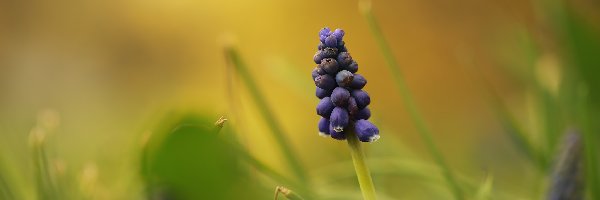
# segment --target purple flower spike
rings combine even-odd
[[[331,90],[335,88],[336,87],[336,83],[333,77],[329,75],[319,75],[321,76],[317,76],[314,80],[316,86],[326,90]]]
[[[333,35],[329,35],[325,40],[325,45],[326,47],[337,48],[338,44],[337,38]]]
[[[343,67],[349,66],[352,62],[352,58],[348,52],[340,52],[337,58],[338,63]]]
[[[337,140],[345,140],[346,138],[345,132],[344,131],[340,131],[340,132],[334,130],[334,129],[330,124],[329,129],[329,133],[331,137]]]
[[[332,94],[332,90],[325,90],[321,88],[317,87],[316,88],[316,96],[320,99],[322,99],[331,95]]]
[[[318,124],[319,134],[321,136],[326,137],[330,134],[329,131],[330,122],[329,119],[325,118],[321,118]]]
[[[364,108],[358,111],[354,117],[355,120],[368,120],[370,118],[371,114],[371,112],[369,108],[367,107]]]
[[[379,132],[376,126],[365,120],[370,119],[371,111],[367,107],[370,103],[370,96],[363,89],[368,82],[365,77],[356,73],[359,67],[357,63],[350,55],[343,39],[346,33],[341,29],[336,29],[333,31],[327,27],[319,30],[319,37],[320,41],[317,47],[318,51],[313,58],[314,62],[318,64],[316,68],[312,70],[312,77],[316,86],[315,96],[321,99],[316,109],[317,113],[321,118],[318,124],[319,134],[322,136],[329,136],[338,140],[345,140],[347,137],[345,130],[351,129],[356,132],[358,139],[363,142],[373,142],[379,138]]]
[[[317,106],[316,110],[318,115],[319,115],[325,118],[330,118],[330,116],[335,107],[331,101],[332,100],[328,97],[326,97],[322,99],[321,100]]]
[[[342,41],[343,39],[343,35],[344,37],[345,33],[342,29],[337,29],[331,34],[337,39],[338,43]]]
[[[348,113],[345,108],[339,107],[335,107],[332,112],[330,118],[330,123],[334,130],[334,131],[338,132],[342,132],[349,122],[349,117]]]
[[[346,70],[341,70],[343,71],[338,72],[335,77],[336,78],[336,82],[339,86],[343,87],[347,87],[350,86],[353,80],[354,76],[352,73]]]
[[[325,72],[333,76],[334,75],[338,72],[339,66],[336,60],[332,58],[326,58],[322,60],[320,65],[319,65],[324,71]]]
[[[380,137],[378,128],[367,120],[357,120],[355,124],[355,129],[358,139],[363,142],[373,142],[377,141]]]
[[[346,105],[348,100],[350,97],[350,93],[347,89],[340,87],[336,87],[333,91],[331,95],[331,100],[335,106],[337,106],[342,107]]]
[[[358,65],[355,61],[351,61],[353,62],[344,68],[344,69],[349,71],[353,73],[356,73],[358,70]]]
[[[353,116],[357,114],[359,111],[357,104],[354,98],[352,97],[351,96],[348,100],[348,104],[347,109],[349,113],[349,115]]]
[[[350,83],[350,87],[354,89],[361,89],[366,85],[367,81],[362,75],[358,74],[354,74],[354,76],[352,82]],[[336,77],[336,82],[337,80],[337,75]]]
[[[370,98],[368,94],[362,90],[354,90],[351,92],[351,96],[355,98],[357,105],[359,109],[363,109],[364,108],[370,104]]]

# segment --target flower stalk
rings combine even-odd
[[[369,169],[366,164],[364,151],[362,149],[361,144],[353,130],[349,130],[348,135],[347,142],[350,149],[351,154],[356,173],[363,197],[366,200],[376,200],[376,195],[373,182],[370,173]]]

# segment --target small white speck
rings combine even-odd
[[[327,134],[323,132],[319,132],[319,134],[318,132],[319,136],[327,138],[328,137],[330,136],[328,135]]]
[[[377,141],[380,137],[380,135],[374,135],[369,138],[369,142],[373,142]]]
[[[337,126],[332,129],[337,132],[342,132],[344,128],[345,127],[339,126]]]

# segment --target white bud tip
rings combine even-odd
[[[344,129],[344,127],[340,126],[336,126],[338,127],[334,127],[333,130],[337,132],[342,132]]]
[[[327,138],[328,137],[330,136],[328,135],[327,134],[323,132],[319,132],[319,134],[318,132],[319,136]]]
[[[369,138],[369,142],[374,142],[380,139],[380,135],[374,135]]]

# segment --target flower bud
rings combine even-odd
[[[352,90],[351,95],[351,96],[355,98],[357,105],[359,109],[363,109],[364,108],[370,104],[370,98],[368,94],[365,91],[361,90]]]
[[[371,116],[371,112],[369,108],[367,107],[364,108],[359,110],[354,117],[355,120],[368,120],[370,117]]]
[[[317,87],[316,88],[316,96],[320,99],[324,99],[322,98],[327,97],[331,95],[332,94],[332,90],[327,90]]]
[[[338,72],[335,77],[336,78],[336,82],[339,86],[344,87],[348,87],[352,83],[354,76],[352,73],[346,70],[341,70],[343,71]]]
[[[350,92],[346,89],[342,87],[336,87],[333,91],[331,95],[331,100],[335,106],[337,106],[342,107],[346,105],[348,100],[350,97]]]
[[[337,59],[338,50],[339,49],[335,48],[326,47],[326,48],[322,50],[321,55],[322,53],[322,59],[325,58],[332,58]]]
[[[338,52],[347,52],[347,48],[345,47],[345,43],[344,41],[340,41],[339,43],[338,41],[338,48],[337,46]]]
[[[331,35],[335,37],[336,38],[338,43],[342,42],[343,38],[343,37],[345,34],[345,32],[341,29],[336,29]]]
[[[337,38],[333,35],[329,35],[325,40],[325,45],[326,47],[337,48],[338,42],[337,43]]]
[[[339,66],[336,60],[332,58],[325,58],[321,61],[320,68],[325,72],[333,76],[334,75],[338,72]]]
[[[349,122],[349,117],[348,113],[345,108],[339,107],[335,107],[331,113],[330,118],[330,123],[333,128],[334,131],[338,132],[342,132]]]
[[[339,140],[345,140],[346,138],[345,132],[344,131],[340,131],[340,132],[334,130],[333,126],[330,125],[329,128],[329,133],[332,138]]]
[[[321,42],[324,43],[325,43],[326,38],[331,34],[331,30],[327,27],[324,27],[326,28],[321,29],[319,33],[319,37]]]
[[[324,43],[321,42],[317,47],[318,50],[323,50],[325,47]]]
[[[317,68],[316,66],[314,70],[313,68],[312,75],[313,81],[317,76],[326,74],[324,70],[322,70],[318,65]]]
[[[314,80],[316,86],[326,90],[331,90],[335,88],[336,87],[336,83],[333,77],[329,75],[319,75],[321,76],[317,76]]]
[[[353,116],[357,114],[359,110],[356,102],[354,98],[352,97],[351,96],[348,100],[348,104],[347,109],[349,113],[350,116]]]
[[[362,75],[358,74],[354,74],[353,80],[351,81],[350,86],[351,88],[356,89],[361,89],[366,85],[367,81]],[[336,77],[336,82],[337,80],[337,75]]]
[[[358,70],[358,64],[354,61],[352,61],[349,65],[343,68],[344,69],[349,71],[353,73],[356,73]]]
[[[357,136],[360,141],[365,142],[373,142],[379,139],[380,137],[378,128],[367,120],[359,120],[355,122],[355,131]]]
[[[322,117],[318,123],[319,135],[324,136],[324,137],[329,135],[330,134],[329,131],[330,122],[329,119],[325,118]]]
[[[340,66],[344,67],[349,66],[352,62],[352,58],[348,52],[342,52],[338,54],[337,60]]]
[[[330,97],[326,97],[322,99],[321,99],[319,103],[316,108],[317,114],[325,118],[329,118],[333,111],[335,107],[331,101]]]

